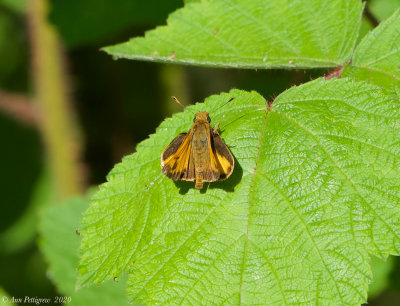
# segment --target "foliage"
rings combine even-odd
[[[146,137],[166,115],[158,103],[173,94],[185,101],[200,100],[212,93],[221,92],[161,123],[155,134],[137,146],[137,152],[126,157],[109,173],[108,180],[93,197],[89,206],[86,198],[72,199],[56,207],[43,207],[55,202],[53,182],[43,168],[49,168],[50,155],[42,161],[38,134],[48,143],[43,131],[21,128],[17,117],[0,117],[3,134],[1,193],[3,197],[0,240],[0,296],[38,295],[45,296],[64,294],[71,297],[73,305],[123,305],[136,302],[151,304],[300,304],[358,304],[378,295],[385,289],[399,290],[398,272],[400,260],[387,255],[399,255],[400,246],[399,175],[400,21],[399,0],[345,0],[329,1],[307,0],[174,0],[170,1],[50,0],[49,20],[59,32],[66,48],[72,82],[65,81],[65,91],[74,95],[77,115],[84,128],[86,170],[78,172],[83,178],[88,172],[92,184],[101,181],[112,163],[134,149],[134,143]],[[26,0],[0,0],[0,95],[0,108],[17,115],[31,110],[32,82],[28,66],[42,67],[55,56],[43,34],[33,37],[32,10],[27,10]],[[193,183],[169,181],[160,171],[160,153],[175,136],[191,127],[194,113],[199,110],[209,110],[213,125],[219,122],[222,136],[236,157],[234,174],[227,180],[206,185],[203,191],[193,190]],[[103,49],[113,57],[212,67],[256,68],[246,70],[204,69],[123,61],[116,63],[96,48],[137,35],[157,24],[163,24],[168,13],[185,4],[168,18],[167,25],[161,26],[127,42]],[[41,209],[39,246],[50,267],[47,275],[57,287],[58,294],[44,275],[45,265],[32,243],[37,235],[37,213]],[[45,60],[29,58],[34,46],[44,47]],[[317,77],[329,72],[323,68],[335,69],[326,80]],[[42,87],[47,93],[54,88],[47,83]],[[230,97],[237,97],[229,104],[219,109]],[[298,68],[316,68],[304,74]],[[62,134],[57,135],[61,145],[66,144]],[[266,68],[287,68],[283,70],[259,71]],[[246,90],[229,90],[232,84]],[[66,175],[57,169],[51,175]],[[79,264],[78,248],[81,243],[81,260]],[[85,209],[80,231],[78,224]],[[32,121],[41,124],[43,116]],[[363,7],[370,9],[363,17]]]
[[[38,179],[33,191],[28,205],[23,213],[12,226],[8,227],[0,236],[0,247],[1,253],[12,253],[22,249],[30,244],[34,239],[36,234],[37,234],[38,212],[41,208],[55,202],[54,190],[50,178],[48,171],[45,171]]]
[[[184,112],[164,121],[150,138],[139,145],[136,153],[127,157],[110,172],[107,182],[94,197],[82,220],[83,236],[81,247],[80,284],[99,283],[125,271],[129,272],[128,289],[131,301],[159,304],[255,304],[267,301],[272,304],[355,304],[366,302],[367,288],[372,278],[368,253],[384,258],[400,251],[399,166],[400,149],[399,78],[399,10],[368,34],[355,46],[361,18],[362,4],[357,1],[293,1],[284,4],[271,1],[241,0],[232,1],[204,0],[190,2],[170,16],[167,25],[148,32],[144,38],[134,38],[128,42],[104,49],[115,57],[222,67],[260,68],[283,67],[344,67],[342,75],[350,78],[329,80],[319,79],[287,90],[270,103],[256,93],[236,90],[206,99],[205,103],[189,107]],[[237,160],[233,178],[222,182],[211,184],[203,191],[194,190],[190,183],[174,183],[162,175],[159,166],[159,156],[163,149],[176,135],[189,129],[193,114],[200,110],[209,111],[213,121],[221,123],[222,135]],[[231,96],[236,98],[229,106],[219,109]]]
[[[80,243],[78,225],[82,213],[88,206],[86,199],[82,198],[74,198],[61,205],[48,207],[43,211],[39,228],[41,235],[40,246],[49,263],[50,269],[49,274],[61,292],[72,299],[67,305],[126,305],[127,303],[124,291],[125,289],[125,279],[123,278],[117,282],[113,281],[109,281],[98,287],[85,288],[75,293],[75,282],[77,275],[78,255],[79,241]]]
[[[397,10],[389,19],[382,23],[375,29],[365,36],[356,49],[354,53],[352,64],[345,68],[344,75],[366,80],[370,82],[375,83],[391,91],[394,91],[400,88],[400,70],[399,66],[400,60],[400,46],[398,42],[400,41],[400,10]]]
[[[349,61],[357,36],[361,18],[362,6],[361,2],[352,0],[324,1],[314,0],[310,1],[298,0],[273,1],[253,0],[236,0],[232,1],[209,0],[191,2],[182,9],[176,11],[168,18],[168,26],[163,26],[148,32],[144,38],[135,38],[126,43],[106,48],[107,52],[118,58],[122,57],[134,59],[223,67],[258,68],[285,67],[331,67],[344,64]]]
[[[397,101],[387,96],[378,87],[346,79],[326,81],[320,79],[289,90],[277,97],[270,111],[266,112],[266,101],[257,94],[235,90],[229,93],[210,97],[204,105],[198,104],[162,123],[155,134],[137,147],[137,153],[125,158],[109,175],[108,181],[94,197],[83,219],[82,261],[80,267],[82,283],[99,282],[129,270],[128,290],[134,300],[151,304],[164,302],[201,303],[239,302],[244,304],[261,303],[267,299],[277,303],[333,302],[351,304],[364,302],[370,274],[367,251],[382,256],[397,253],[400,245],[399,232],[400,209],[393,202],[398,194],[397,167],[399,160],[398,130],[400,125]],[[231,180],[211,185],[205,193],[188,188],[188,184],[175,184],[159,172],[159,157],[162,150],[174,136],[190,127],[192,114],[201,109],[209,110],[214,121],[222,124],[223,136],[237,160],[236,172]],[[236,98],[228,108],[211,112],[230,98]]]

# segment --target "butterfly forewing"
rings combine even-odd
[[[161,155],[161,167],[165,175],[173,180],[184,180],[193,181],[195,177],[194,172],[194,168],[193,161],[191,157],[191,144],[192,130],[188,133],[182,133],[177,136],[166,148]]]

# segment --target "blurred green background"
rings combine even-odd
[[[182,0],[118,0],[0,0],[0,136],[3,141],[0,152],[1,173],[0,178],[1,211],[0,216],[0,294],[3,290],[10,296],[18,297],[25,296],[51,297],[59,294],[46,267],[46,260],[38,249],[37,218],[44,206],[56,205],[70,196],[84,194],[88,187],[102,183],[110,170],[122,157],[135,151],[136,144],[151,134],[163,119],[179,109],[169,98],[174,94],[185,104],[203,101],[207,96],[236,88],[259,91],[268,101],[292,85],[303,83],[330,72],[318,70],[306,71],[213,69],[122,60],[116,61],[101,51],[101,47],[125,41],[132,37],[143,35],[145,31],[164,24],[169,13],[184,5]],[[396,258],[386,263],[373,259],[376,281],[371,290],[370,305],[400,305],[400,259]],[[360,37],[400,7],[400,0],[374,0],[367,3],[371,15],[364,18]],[[59,152],[72,156],[67,158],[64,166],[54,157]],[[76,168],[68,175],[61,171],[65,168]],[[54,49],[49,42],[49,37],[56,40]],[[43,4],[49,5],[42,13],[39,6]],[[59,98],[61,104],[50,104]],[[65,188],[70,180],[73,187]]]

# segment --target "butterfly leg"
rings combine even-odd
[[[221,123],[217,122],[214,127],[213,130],[214,134],[215,132],[218,133],[218,129],[220,124]]]

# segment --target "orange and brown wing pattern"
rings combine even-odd
[[[212,181],[225,179],[229,177],[233,171],[234,167],[234,159],[230,151],[216,130],[210,130],[211,135],[210,140],[211,163],[212,169],[216,178]]]
[[[164,174],[168,177],[175,181],[178,180],[194,181],[195,179],[194,165],[193,161],[191,157],[191,143],[192,131],[189,131],[189,133],[182,133],[177,136],[166,148],[161,155],[161,167]]]

